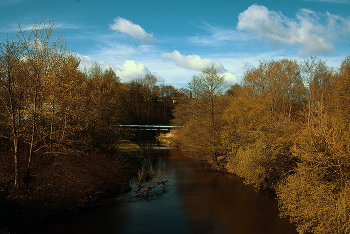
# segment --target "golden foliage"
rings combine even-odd
[[[205,152],[211,140],[227,158],[219,162],[229,171],[243,178],[245,183],[251,184],[258,189],[271,188],[276,190],[282,215],[288,217],[295,222],[300,233],[350,233],[349,181],[350,183],[350,58],[345,58],[338,73],[327,67],[323,61],[312,58],[301,64],[292,60],[283,59],[278,61],[262,62],[258,67],[247,71],[241,85],[234,85],[226,93],[224,105],[220,110],[220,127],[216,132],[210,131],[211,127],[210,122],[206,120],[210,111],[210,103],[199,99],[201,93],[195,93],[195,100],[188,96],[175,110],[175,123],[185,126],[178,136],[178,142],[187,149]],[[199,90],[200,84],[195,78],[190,87]]]
[[[193,76],[193,77],[189,85],[188,95],[184,97],[176,107],[174,111],[175,119],[173,123],[184,127],[178,135],[177,142],[185,149],[207,159],[215,168],[219,168],[222,166],[217,158],[224,155],[224,149],[221,143],[220,133],[223,126],[222,115],[227,103],[227,98],[222,95],[225,85],[224,77],[219,75],[218,69],[214,65],[203,69],[202,74]]]

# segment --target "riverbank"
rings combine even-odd
[[[157,141],[163,144],[171,146],[174,142],[173,143],[173,138],[176,133],[176,130],[172,130],[168,133],[164,134],[160,134],[160,135],[156,137]]]
[[[162,134],[156,137],[157,141],[161,143],[169,146],[176,147],[185,152],[186,152],[187,156],[200,161],[206,161],[211,167],[214,171],[223,173],[227,173],[228,175],[232,175],[237,176],[242,179],[243,182],[248,185],[252,185],[258,192],[266,192],[276,197],[276,189],[272,185],[268,185],[263,187],[255,186],[255,184],[251,183],[246,178],[241,176],[232,169],[232,160],[228,160],[228,155],[218,156],[214,163],[211,157],[198,156],[199,153],[194,153],[187,149],[183,149],[181,144],[178,140],[179,137],[181,137],[181,130],[172,130],[170,133]],[[219,165],[216,164],[219,163]],[[249,169],[249,164],[248,167]]]
[[[132,190],[110,199],[103,199],[104,204],[86,211],[78,213],[56,221],[41,224],[26,230],[26,234],[33,234],[90,233],[119,234],[142,233],[162,233],[173,234],[210,233],[214,234],[231,233],[275,234],[279,233],[290,234],[296,234],[295,229],[287,220],[278,218],[278,209],[276,201],[273,197],[263,194],[256,193],[251,186],[244,186],[238,177],[212,171],[207,163],[191,159],[182,151],[174,147],[170,147],[157,143],[154,139],[150,140],[141,139],[138,143],[144,151],[145,156],[144,165],[144,173],[152,175],[152,179],[141,184],[145,187],[149,186],[154,187],[157,181],[168,181],[165,186],[159,185],[152,190],[140,196],[136,196],[138,187],[137,179],[131,181]]]
[[[46,220],[55,219],[86,209],[94,205],[97,201],[110,196],[114,196],[119,193],[129,189],[129,181],[135,174],[140,166],[143,159],[142,149],[132,141],[119,141],[104,150],[94,150],[90,152],[82,154],[57,155],[56,160],[40,171],[34,171],[30,181],[22,184],[18,189],[14,188],[2,188],[0,204],[0,226],[15,230],[23,228]]]

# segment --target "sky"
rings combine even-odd
[[[29,30],[36,21],[43,22],[45,18],[54,19],[56,32],[60,32],[67,42],[67,49],[81,59],[81,67],[89,67],[96,61],[104,69],[110,66],[124,82],[150,75],[157,77],[160,83],[183,87],[190,81],[193,76],[200,73],[203,68],[214,64],[229,84],[239,83],[248,69],[258,66],[260,61],[268,61],[286,58],[303,61],[311,57],[321,58],[331,67],[338,68],[343,60],[350,55],[350,0],[282,0],[277,1],[261,0],[215,0],[210,1],[196,0],[59,0],[0,0],[0,43],[16,34],[19,23],[24,30]]]

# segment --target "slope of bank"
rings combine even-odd
[[[78,154],[56,155],[55,159],[48,165],[40,170],[34,170],[29,181],[22,182],[20,188],[16,189],[7,184],[2,184],[1,190],[0,215],[0,226],[6,227],[12,229],[17,229],[49,219],[54,219],[67,214],[73,213],[91,206],[97,201],[101,199],[129,189],[129,181],[135,175],[143,159],[143,153],[141,148],[130,141],[124,140],[117,142],[104,150],[94,150],[88,153],[82,154]]]

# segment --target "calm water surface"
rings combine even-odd
[[[53,222],[34,227],[25,233],[124,233],[130,234],[135,233],[194,233],[203,234],[208,233],[231,234],[286,234],[297,233],[294,226],[290,224],[288,220],[279,218],[276,200],[271,196],[257,193],[249,186],[245,186],[240,179],[235,177],[213,172],[203,163],[196,162],[184,156],[182,152],[153,142],[141,142],[140,145],[146,153],[145,166],[145,171],[153,175],[154,181],[169,181],[166,187],[158,186],[150,192],[148,196],[135,197],[136,182],[132,183],[133,190],[116,198],[107,200],[105,205]],[[153,181],[149,181],[146,185],[153,186]]]

